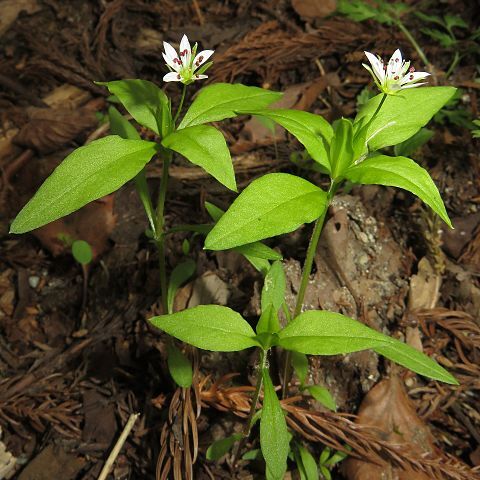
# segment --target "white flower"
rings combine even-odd
[[[396,94],[402,89],[418,87],[425,84],[427,82],[417,83],[430,75],[428,72],[415,72],[414,68],[410,66],[410,61],[406,62],[402,59],[402,54],[398,48],[390,59],[387,65],[384,65],[383,61],[378,57],[368,52],[364,52],[370,62],[371,66],[364,64],[363,65],[372,75],[379,89],[386,94]]]
[[[213,50],[204,50],[196,55],[197,45],[196,43],[192,49],[189,41],[186,35],[183,35],[180,44],[180,51],[178,55],[176,51],[168,42],[163,42],[165,53],[162,53],[164,59],[170,70],[163,78],[164,82],[178,81],[187,85],[197,80],[208,78],[208,76],[203,74],[208,67],[213,63],[211,62],[204,64],[214,52]]]

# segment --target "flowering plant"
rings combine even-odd
[[[268,356],[273,348],[280,347],[286,351],[283,390],[287,392],[292,354],[298,364],[306,364],[306,355],[335,355],[369,349],[419,374],[447,383],[456,384],[455,378],[428,356],[347,316],[327,311],[303,311],[303,304],[316,250],[329,205],[344,182],[393,186],[405,189],[420,198],[451,227],[451,223],[437,188],[426,170],[407,157],[386,155],[381,149],[401,143],[420,130],[456,91],[450,87],[428,87],[413,89],[429,74],[412,72],[397,49],[385,70],[382,61],[367,52],[372,67],[367,67],[382,93],[367,102],[353,120],[342,118],[331,124],[322,117],[304,111],[269,108],[282,95],[261,88],[219,83],[202,88],[178,124],[188,84],[203,78],[213,51],[206,50],[197,54],[197,44],[192,48],[184,35],[179,54],[166,42],[164,58],[170,70],[163,80],[183,82],[182,98],[174,116],[169,98],[153,83],[141,80],[126,80],[101,83],[117,98],[137,123],[156,133],[156,142],[142,140],[136,129],[116,109],[110,108],[111,135],[75,150],[62,162],[18,215],[11,227],[11,233],[24,233],[73,212],[89,202],[114,191],[134,178],[159,253],[163,314],[149,320],[152,324],[173,337],[202,349],[227,352],[256,348],[260,357],[255,393],[238,451],[250,432],[263,385],[263,398],[260,425],[260,441],[268,479],[282,479],[285,472],[290,439],[284,415],[269,373]],[[168,283],[165,255],[166,236],[164,214],[170,162],[175,152],[203,169],[230,190],[237,190],[231,157],[222,133],[210,124],[239,114],[258,115],[278,124],[296,137],[330,180],[328,192],[301,177],[285,173],[270,173],[251,182],[238,196],[225,213],[210,203],[206,207],[216,224],[199,226],[198,230],[206,233],[205,248],[213,251],[233,249],[243,254],[264,276],[260,315],[255,329],[238,313],[224,306],[204,305],[174,313],[171,300],[176,287],[193,273],[192,262],[179,263],[172,272]],[[294,231],[302,225],[315,222],[304,265],[295,308],[290,312],[285,301],[285,278],[280,254],[261,243],[264,239]],[[183,388],[192,383],[192,372],[188,360],[170,337],[168,365],[173,378]],[[156,207],[145,179],[145,166],[155,156],[162,158],[163,170]],[[289,323],[282,329],[279,321],[279,310],[284,312]]]

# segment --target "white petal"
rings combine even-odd
[[[197,54],[195,58],[194,57],[193,66],[195,70],[197,68],[204,63],[213,55],[214,51],[212,50],[204,50]]]
[[[168,82],[177,81],[181,81],[181,77],[178,73],[174,72],[170,72],[166,74],[165,74],[163,78],[163,81]]]
[[[381,60],[371,53],[366,51],[364,52],[367,57],[373,68],[373,71],[375,75],[381,84],[384,81],[385,75],[383,62]]]
[[[199,74],[201,75],[195,75],[195,80],[199,80],[208,78],[208,76],[203,74]]]
[[[426,83],[428,82],[425,82],[421,83],[417,83],[402,85],[401,89],[413,88],[428,84]]]
[[[187,36],[183,34],[183,36],[180,43],[180,56],[182,61],[184,65],[190,65],[191,55],[191,46]]]
[[[162,53],[164,59],[167,65],[173,69],[173,70],[178,71],[181,69],[181,65],[179,62],[178,57],[172,60],[169,56],[164,53]]]
[[[164,41],[163,44],[165,52],[166,57],[173,61],[174,58],[178,58],[177,52],[176,51],[169,43]]]
[[[391,77],[395,76],[396,75],[401,71],[403,63],[402,56],[402,55],[399,49],[397,49],[393,54],[389,61],[387,68],[387,75]]]
[[[413,73],[409,73],[402,79],[401,83],[402,85],[417,82],[426,78],[431,75],[430,74],[426,72],[411,72]]]

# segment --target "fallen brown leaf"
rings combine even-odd
[[[33,232],[34,234],[49,251],[55,256],[65,253],[70,251],[70,245],[63,239],[74,240],[80,239],[87,241],[91,246],[94,259],[100,255],[107,249],[109,236],[115,225],[115,216],[113,212],[114,194],[111,194],[88,204],[78,211],[72,214],[57,220],[38,229]]]
[[[378,383],[367,395],[362,402],[356,423],[378,428],[378,437],[382,440],[398,444],[400,456],[403,450],[420,457],[424,454],[431,454],[435,449],[431,433],[426,425],[418,416],[400,380],[396,376]],[[370,480],[374,479],[397,480],[429,480],[430,476],[406,466],[405,468],[394,467],[385,461],[382,465],[368,462],[351,457],[346,460],[344,467],[348,480]]]
[[[331,14],[336,10],[337,4],[337,0],[292,0],[292,6],[297,13],[303,18],[307,20],[321,19]]]

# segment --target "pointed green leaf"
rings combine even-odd
[[[95,82],[99,85],[102,85],[107,87],[111,94],[115,95],[125,108],[140,125],[142,125],[163,136],[167,134],[172,128],[171,122],[164,120],[163,125],[159,125],[164,117],[163,110],[169,111],[169,102],[167,97],[163,91],[152,82],[138,79],[129,79],[107,82]],[[170,114],[166,117],[171,119]]]
[[[227,454],[234,444],[242,438],[242,434],[234,434],[230,436],[216,441],[209,446],[207,450],[206,455],[207,460],[211,460],[215,461],[218,460],[226,454]]]
[[[322,386],[316,385],[310,385],[306,387],[309,393],[320,403],[327,408],[333,411],[337,409],[335,401],[332,396],[328,389]]]
[[[443,368],[437,363],[429,357],[406,344],[390,337],[390,344],[374,347],[376,352],[393,361],[421,375],[450,384],[457,385],[459,384],[455,377]]]
[[[11,233],[22,233],[35,229],[75,211],[88,203],[111,193],[119,188],[138,173],[153,156],[157,150],[156,143],[139,140],[126,140],[113,135],[92,142],[72,152],[54,171],[45,181],[33,197],[21,211],[11,225]]]
[[[307,380],[309,365],[308,358],[305,354],[293,351],[291,353],[291,360],[292,366],[302,386]]]
[[[179,126],[179,130],[187,127],[221,120],[234,117],[237,115],[236,111],[240,109],[262,109],[281,98],[282,94],[256,87],[252,87],[239,84],[218,83],[203,88],[197,96],[186,113]]]
[[[250,113],[256,115],[265,117],[277,123],[286,129],[290,133],[297,138],[300,143],[305,147],[311,157],[318,163],[326,168],[330,173],[331,167],[326,148],[333,136],[333,130],[330,124],[321,116],[299,110],[278,109],[255,111],[242,107],[240,111],[243,113]]]
[[[264,279],[264,283],[261,294],[261,309],[262,311],[266,309],[271,305],[276,313],[280,309],[285,299],[286,281],[285,273],[283,269],[283,265],[279,260],[273,263]]]
[[[111,106],[108,111],[110,124],[110,132],[114,135],[118,135],[125,139],[140,140],[140,135],[134,127],[115,107]],[[156,229],[155,214],[148,186],[144,169],[143,168],[135,178],[135,182],[136,188],[145,211],[152,231],[155,232]]]
[[[264,395],[261,419],[260,422],[260,442],[262,453],[266,463],[268,471],[272,479],[277,480],[283,480],[287,467],[286,463],[289,450],[289,436],[285,417],[267,369],[263,369],[262,373],[264,385]]]
[[[388,95],[383,105],[377,115],[368,128],[367,141],[371,151],[403,142],[412,136],[432,118],[448,101],[454,94],[456,90],[454,87],[423,87],[403,90],[398,95]],[[367,102],[358,114],[355,120],[356,125],[362,117],[366,122],[371,119],[384,95],[380,94]]]
[[[192,259],[187,259],[184,261],[179,263],[173,270],[170,276],[167,297],[168,313],[172,313],[175,295],[179,287],[184,284],[187,280],[191,278],[195,272],[196,268],[196,262]]]
[[[243,245],[233,248],[233,250],[247,257],[254,257],[259,259],[272,260],[282,260],[282,255],[277,252],[266,245],[260,242],[254,242],[249,244]]]
[[[330,162],[332,170],[332,178],[336,178],[342,175],[345,169],[353,162],[354,158],[353,131],[353,127],[350,120],[343,118],[337,121],[334,125],[334,130],[335,132],[330,145],[329,154]]]
[[[193,378],[193,371],[192,366],[188,358],[174,344],[169,342],[167,349],[167,360],[169,371],[173,379],[179,387],[187,388],[191,386]]]
[[[407,190],[416,195],[429,206],[452,228],[451,222],[437,188],[427,171],[410,159],[405,157],[391,157],[384,155],[379,155],[367,159],[357,165],[350,167],[345,173],[345,177],[349,180],[355,183],[366,184],[376,184],[388,186],[393,186]]]
[[[278,333],[280,340],[279,344],[284,348],[306,354],[321,355],[332,355],[364,350],[385,344],[387,337],[357,321],[337,313],[325,311],[311,310],[302,313],[288,324],[283,330]]]
[[[241,193],[211,231],[205,241],[205,248],[212,250],[223,250],[293,231],[303,224],[316,220],[324,211],[326,203],[326,192],[300,177],[282,173],[272,173],[255,180]]]
[[[279,345],[287,349],[307,354],[322,355],[330,355],[358,351],[368,349],[373,349],[377,352],[419,374],[453,384],[457,383],[453,376],[430,358],[407,345],[372,329],[357,321],[338,313],[312,310],[302,313],[278,333]]]
[[[314,458],[310,452],[301,444],[297,444],[298,451],[300,456],[301,466],[303,467],[303,471],[306,480],[318,480],[319,476],[317,464]]]
[[[112,135],[117,135],[125,139],[135,140],[139,140],[141,139],[140,135],[132,124],[114,107],[110,106],[108,110],[108,113],[110,125],[110,131]]]
[[[201,167],[207,172],[228,188],[234,191],[237,191],[234,171],[230,154],[223,134],[214,127],[206,125],[198,125],[178,130],[172,133],[163,139],[162,145],[184,156],[192,163]]]
[[[278,317],[277,311],[272,304],[268,304],[267,308],[262,308],[262,312],[256,327],[256,331],[259,335],[263,333],[277,333],[281,329]],[[265,349],[265,342],[261,342],[263,343]]]
[[[154,317],[149,320],[153,325],[180,340],[202,349],[214,351],[237,351],[260,345],[255,339],[255,332],[242,316],[229,308],[216,305],[202,305],[173,314]]]

